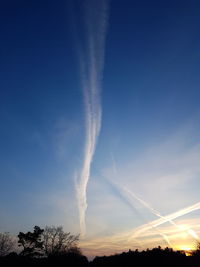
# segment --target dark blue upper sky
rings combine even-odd
[[[80,22],[84,1],[52,0],[13,1],[9,0],[0,3],[0,93],[0,120],[1,124],[0,139],[0,207],[1,219],[0,230],[17,231],[22,224],[24,228],[37,224],[65,224],[78,232],[76,203],[74,193],[74,176],[82,161],[85,129],[84,122],[84,107],[77,50],[86,30]],[[188,1],[180,0],[153,1],[145,0],[114,0],[110,2],[109,22],[105,48],[105,62],[101,89],[102,117],[102,125],[97,147],[92,164],[92,176],[99,182],[112,161],[113,153],[118,166],[122,169],[144,153],[147,148],[158,147],[164,142],[182,131],[181,136],[187,136],[186,146],[190,147],[198,141],[200,85],[200,2],[192,0]],[[112,225],[114,219],[110,219],[108,224]],[[66,220],[70,213],[71,219]],[[189,137],[188,132],[193,132]],[[195,174],[199,171],[195,169]]]

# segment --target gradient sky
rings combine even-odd
[[[99,89],[102,114],[100,134],[96,136],[96,148],[93,155],[87,189],[86,234],[81,240],[81,247],[87,255],[108,254],[126,249],[145,248],[160,245],[170,245],[175,248],[193,247],[200,234],[199,190],[200,186],[200,74],[200,1],[168,0],[164,1],[132,0],[101,1],[107,4],[107,30],[104,34],[105,44],[100,49],[102,53],[96,55],[105,60],[98,75],[102,77]],[[85,157],[84,150],[86,139],[86,115],[80,65],[80,45],[87,39],[86,28],[81,21],[88,19],[90,25],[98,25],[98,13],[101,7],[98,0],[94,0],[88,16],[83,13],[91,5],[91,1],[48,0],[10,0],[1,2],[0,15],[1,34],[0,51],[0,120],[1,124],[0,139],[0,231],[8,231],[14,234],[32,229],[34,225],[63,225],[66,231],[80,234],[79,214],[77,200],[77,185]],[[166,222],[164,217],[174,213],[178,213]],[[162,222],[157,226],[151,226],[160,218]],[[86,53],[83,62],[90,62]],[[181,211],[188,207],[187,213]]]

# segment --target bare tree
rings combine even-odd
[[[0,233],[0,256],[4,256],[8,254],[12,249],[14,246],[14,241],[13,239],[8,232],[4,232],[6,233]]]
[[[44,247],[46,255],[58,255],[73,251],[80,254],[80,250],[77,246],[77,243],[79,239],[79,235],[71,235],[70,232],[66,233],[61,226],[59,227],[52,226],[50,227],[46,226],[42,235],[43,235]]]

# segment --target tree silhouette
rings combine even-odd
[[[11,250],[14,246],[14,241],[12,237],[10,236],[8,232],[4,232],[6,233],[0,233],[0,257],[7,255]]]
[[[200,242],[199,240],[196,244],[196,248],[192,253],[193,256],[198,256],[199,258],[200,254]]]
[[[33,232],[28,232],[26,233],[20,232],[18,236],[19,240],[18,239],[19,246],[22,246],[23,248],[22,252],[20,254],[24,256],[29,256],[33,257],[34,256],[39,256],[43,254],[43,245],[44,241],[41,240],[42,233],[45,231],[38,226],[35,226]]]
[[[64,232],[63,227],[60,226],[58,227],[53,226],[51,227],[46,226],[42,235],[44,243],[44,249],[47,256],[52,255],[60,255],[65,254],[71,252],[75,253],[80,254],[80,250],[77,246],[77,243],[79,239],[79,235],[72,235],[68,232]]]

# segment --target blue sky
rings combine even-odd
[[[63,225],[66,230],[76,233],[81,232],[80,215],[83,219],[82,230],[86,227],[81,247],[89,254],[117,251],[115,235],[120,235],[120,242],[125,242],[127,233],[158,218],[137,197],[165,216],[191,206],[199,201],[199,174],[200,142],[199,137],[200,123],[199,116],[200,78],[199,74],[200,64],[200,4],[196,1],[105,1],[39,1],[33,1],[6,1],[0,5],[1,35],[0,52],[1,56],[0,71],[1,75],[0,84],[1,91],[0,106],[1,129],[0,134],[0,212],[1,216],[0,231],[8,231],[15,233],[21,230],[27,231],[35,225]],[[167,243],[160,231],[169,239],[172,246],[192,246],[194,240],[188,232],[191,228],[198,236],[199,211],[197,210],[174,220],[185,229],[181,233],[169,223],[163,224],[157,233],[147,230],[148,236],[137,236],[129,243],[124,243],[124,249],[139,244],[144,247]],[[84,166],[89,172],[85,189],[81,182]],[[91,129],[95,128],[94,135],[94,144],[89,137],[91,132],[87,125],[92,113]],[[93,144],[93,153],[87,154],[87,144]],[[100,246],[106,241],[109,245],[106,252]],[[90,82],[95,85],[95,99],[91,98],[93,90]],[[87,210],[82,204],[87,199]],[[79,193],[86,189],[85,193],[81,198]],[[84,89],[84,74],[86,79],[86,89]],[[131,191],[136,197],[131,196],[127,189]],[[95,62],[92,69],[93,57]]]

